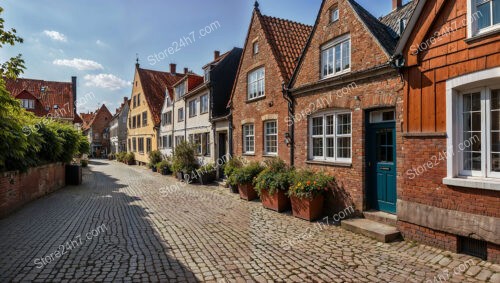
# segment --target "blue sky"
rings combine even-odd
[[[6,28],[16,28],[19,35],[25,39],[24,44],[13,47],[4,46],[0,55],[0,63],[19,53],[23,54],[27,69],[22,77],[47,80],[70,81],[71,76],[78,76],[78,94],[81,98],[91,91],[95,95],[95,99],[79,107],[78,112],[92,111],[104,102],[113,113],[125,96],[130,96],[131,88],[128,82],[133,80],[135,59],[138,52],[142,68],[167,71],[170,63],[176,63],[180,73],[185,66],[197,73],[201,73],[201,67],[212,60],[214,50],[226,51],[235,46],[241,47],[244,43],[253,7],[254,1],[200,0],[147,0],[142,1],[124,0],[109,0],[105,1],[89,0],[5,0],[0,4],[5,10],[2,15],[6,22]],[[322,0],[260,0],[260,7],[263,14],[289,19],[313,25]],[[392,0],[359,0],[359,3],[377,17],[386,14],[391,10]],[[179,46],[180,39],[191,37],[194,33],[194,40],[183,47]],[[177,50],[164,59],[164,51],[170,47]],[[212,24],[206,35],[201,36],[199,31]]]

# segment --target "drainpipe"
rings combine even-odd
[[[282,90],[284,99],[288,102],[288,117],[294,117],[294,101],[290,91],[286,86],[286,85],[283,81],[282,86]],[[294,120],[291,121],[293,122],[289,125],[288,130],[290,134],[290,166],[294,166]]]

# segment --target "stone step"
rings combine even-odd
[[[385,243],[391,242],[401,239],[401,234],[395,227],[385,224],[377,222],[372,220],[361,218],[351,219],[341,221],[341,227],[349,231],[369,237]]]
[[[365,211],[364,213],[363,211],[364,218],[377,222],[389,225],[395,227],[397,227],[397,216],[395,215],[380,211]]]

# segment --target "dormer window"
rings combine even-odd
[[[210,69],[208,66],[204,71],[204,80],[205,82],[209,82],[210,80]]]
[[[405,18],[401,18],[399,22],[399,35],[402,35],[406,27],[407,22]]]
[[[500,29],[500,4],[498,0],[468,0],[468,24],[469,38],[476,35],[483,34],[495,30]]]
[[[175,91],[177,99],[181,99],[185,94],[186,93],[185,88],[185,84],[184,82],[179,85],[175,87]]]
[[[330,21],[331,23],[335,22],[339,20],[339,11],[338,6],[335,6],[330,9]]]
[[[35,109],[35,100],[29,99],[21,99],[21,106],[26,109]]]

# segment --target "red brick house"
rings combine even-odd
[[[449,250],[471,254],[496,262],[500,261],[500,93],[500,13],[494,6],[497,1],[456,0],[452,1],[420,0],[414,15],[408,23],[408,28],[397,47],[395,54],[401,55],[404,60],[402,71],[405,80],[403,114],[401,124],[403,130],[400,166],[401,177],[398,183],[398,227],[405,237]]]
[[[106,106],[103,104],[97,111],[90,113],[85,114],[85,113],[80,114],[84,123],[82,128],[83,134],[87,136],[89,140],[91,149],[91,156],[95,158],[105,158],[110,151],[110,123],[113,117],[113,116]]]
[[[262,160],[268,157],[278,156],[286,162],[290,162],[290,145],[284,141],[290,139],[289,127],[283,118],[287,116],[291,103],[283,94],[283,86],[289,82],[298,59],[312,28],[306,25],[283,19],[261,15],[257,1],[255,7],[246,39],[243,52],[231,97],[230,106],[232,115],[233,143],[232,154],[245,157],[250,160]]]
[[[16,79],[11,79],[5,78],[7,90],[10,92],[11,96],[21,101],[21,105],[27,110],[40,117],[49,117],[64,121],[71,122],[75,124],[81,124],[82,122],[76,111],[77,101],[77,96],[76,77],[72,77],[72,82],[56,82],[40,80],[20,78]]]
[[[397,196],[398,160],[401,150],[401,146],[402,92],[404,84],[392,62],[392,55],[405,21],[411,17],[416,1],[402,6],[401,1],[394,1],[393,11],[384,17],[377,19],[353,0],[323,0],[314,28],[289,86],[289,94],[295,104],[293,116],[287,118],[287,122],[294,127],[294,145],[293,160],[296,167],[302,168],[307,167],[318,171],[323,170],[335,177],[338,187],[327,199],[326,211],[330,215],[353,205],[358,213],[373,210],[395,214]]]

